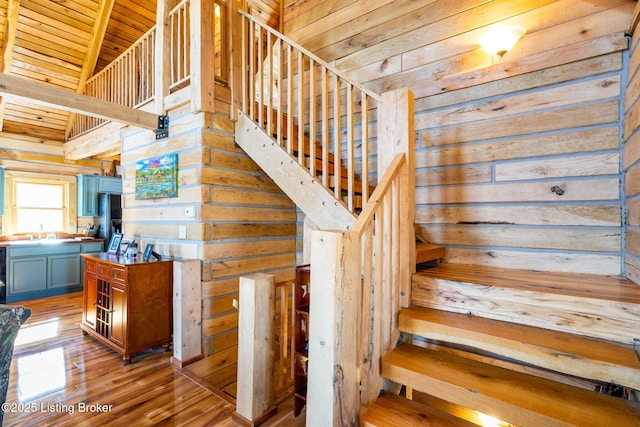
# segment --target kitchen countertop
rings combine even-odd
[[[76,237],[49,239],[45,238],[41,239],[35,239],[31,240],[25,239],[14,239],[0,240],[0,247],[19,246],[47,245],[64,244],[72,244],[87,243],[98,242],[102,243],[104,239],[100,239],[93,237],[89,237],[84,236],[80,237]]]

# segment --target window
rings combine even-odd
[[[66,197],[66,184],[62,182],[31,182],[19,180],[14,180],[14,216],[15,222],[14,233],[60,232],[65,230],[65,219],[67,215],[65,203]]]

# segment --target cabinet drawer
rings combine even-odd
[[[105,264],[99,263],[98,266],[98,275],[102,278],[109,280],[111,276],[111,267],[109,264]]]
[[[125,282],[126,273],[125,269],[121,267],[114,266],[112,267],[111,276],[111,280],[123,283]]]
[[[97,261],[89,260],[85,260],[85,272],[95,274],[97,274],[98,270],[98,265]]]

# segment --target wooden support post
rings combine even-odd
[[[154,55],[154,99],[155,108],[154,112],[158,115],[165,115],[165,97],[169,94],[170,78],[170,71],[171,63],[168,59],[170,55],[170,50],[169,11],[169,0],[158,0],[156,10],[156,39]]]
[[[246,277],[241,277],[239,293],[240,303],[239,323],[238,362],[236,409],[234,417],[245,425],[259,425],[274,415],[277,409],[273,404],[274,400],[272,387],[273,369],[274,328],[275,308],[275,280],[273,275],[259,273]]]
[[[307,397],[307,426],[357,426],[360,401],[357,363],[360,339],[359,330],[359,317],[361,310],[360,245],[356,234],[324,231],[314,231],[312,235],[311,266],[311,288],[309,330],[309,351]]]
[[[242,6],[242,2],[238,0],[232,0],[228,2],[228,31],[229,37],[228,41],[229,57],[229,83],[232,93],[232,99],[230,115],[231,120],[237,120],[238,109],[242,108],[243,104],[242,89],[242,71],[244,66],[242,62],[243,36],[243,20],[238,11]]]
[[[414,97],[410,89],[406,88],[384,93],[383,92],[379,115],[378,152],[378,176],[382,176],[397,153],[405,153],[407,157],[405,164],[400,174],[400,201],[398,209],[401,216],[400,225],[400,258],[399,262],[400,270],[400,303],[402,307],[408,307],[410,302],[410,295],[411,277],[415,270],[416,249],[415,244],[415,148],[414,115]]]
[[[190,53],[191,69],[190,80],[192,112],[215,112],[215,101],[214,97],[215,83],[215,73],[213,69],[215,62],[215,6],[212,0],[190,0]]]
[[[182,367],[202,358],[202,330],[201,307],[201,260],[174,260],[173,267],[173,353],[172,364]]]

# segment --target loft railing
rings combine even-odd
[[[110,64],[86,82],[83,94],[137,109],[153,100],[156,104],[154,110],[164,112],[174,101],[167,102],[164,98],[193,84],[192,93],[183,97],[187,100],[191,98],[194,111],[213,108],[212,97],[214,82],[226,84],[228,75],[229,57],[227,26],[226,22],[230,5],[222,0],[184,0],[160,18],[165,23],[160,34],[155,26]],[[72,139],[91,131],[104,124],[105,120],[84,116],[77,116],[68,138]],[[201,41],[197,46],[192,46],[191,40],[195,36]],[[192,25],[195,21],[200,25]]]
[[[178,88],[182,87],[188,83],[191,74],[190,63],[190,30],[189,9],[190,5],[188,0],[182,0],[169,14],[169,39],[170,47],[169,49],[170,55],[169,59],[171,66],[169,90],[172,91]]]
[[[346,199],[345,204],[351,212],[364,205],[369,197],[369,159],[375,157],[376,120],[381,97],[344,78],[339,71],[302,47],[242,11],[242,110],[295,159],[322,183],[324,187],[330,189],[338,200]],[[360,196],[363,203],[357,203]]]
[[[155,26],[145,34],[133,45],[106,67],[88,80],[87,80],[83,94],[129,107],[136,108],[152,100],[154,96],[154,62],[155,40]],[[106,120],[83,115],[77,115],[71,134],[72,138],[92,130],[105,123]]]

